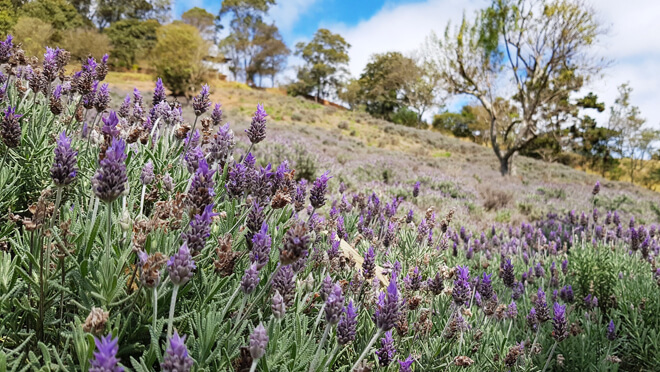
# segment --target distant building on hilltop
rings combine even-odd
[[[220,79],[225,80],[229,80],[231,75],[231,71],[229,69],[231,59],[224,56],[217,45],[212,44],[208,52],[208,56],[204,58],[203,62],[204,66],[217,73],[218,73]]]

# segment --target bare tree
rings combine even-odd
[[[489,114],[491,146],[499,161],[502,175],[509,174],[512,157],[531,143],[539,135],[555,129],[556,124],[552,119],[557,111],[563,109],[571,94],[579,90],[590,77],[598,73],[606,62],[590,57],[589,48],[603,32],[591,9],[579,0],[493,0],[491,6],[479,12],[472,22],[464,18],[459,27],[452,31],[448,25],[443,38],[432,35],[428,43],[430,56],[440,74],[442,83],[450,93],[474,96]],[[502,98],[515,109],[516,115],[499,111],[495,101]]]

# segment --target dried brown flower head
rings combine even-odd
[[[91,333],[97,335],[103,332],[107,321],[109,317],[109,312],[103,310],[102,308],[92,307],[90,312],[83,325],[83,331]]]

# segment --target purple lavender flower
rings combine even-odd
[[[512,289],[512,296],[511,296],[513,300],[519,300],[522,296],[524,292],[524,287],[523,283],[518,281],[514,285]]]
[[[331,178],[326,171],[323,175],[316,179],[310,192],[310,202],[315,209],[321,208],[326,202],[325,195],[327,188],[327,181]]]
[[[228,173],[228,180],[226,186],[226,190],[230,197],[236,198],[242,196],[246,190],[248,186],[248,168],[242,163],[235,163],[232,168]]]
[[[380,366],[385,367],[389,365],[392,361],[396,352],[394,345],[394,341],[392,337],[392,333],[393,332],[389,331],[385,333],[385,337],[381,339],[381,348],[376,351],[379,361]]]
[[[175,329],[173,336],[169,340],[169,344],[160,366],[163,372],[189,372],[193,365],[193,359],[189,356],[187,348],[185,345],[185,340],[186,336],[180,337]]]
[[[272,298],[271,306],[271,310],[276,319],[280,319],[284,318],[286,311],[286,305],[285,305],[283,297],[280,295],[279,291],[275,290],[275,292]]]
[[[411,367],[414,362],[414,359],[410,355],[403,361],[399,360],[399,372],[412,372],[412,371]]]
[[[240,283],[240,287],[244,294],[248,295],[252,293],[256,288],[260,281],[259,274],[256,264],[252,264],[249,268],[245,270],[245,273]]]
[[[432,293],[437,296],[437,295],[441,294],[444,289],[444,282],[443,277],[438,273],[440,272],[436,273],[435,277],[428,279],[427,283],[427,287],[431,293]]]
[[[252,240],[252,248],[250,252],[250,259],[252,263],[256,264],[258,270],[260,270],[268,263],[270,255],[271,249],[271,238],[268,234],[268,224],[265,222],[263,222],[260,230],[253,235]]]
[[[130,111],[129,113],[130,108],[131,98],[129,94],[127,94],[119,109],[117,113],[123,118],[127,118],[130,114]]]
[[[184,158],[188,172],[192,174],[195,173],[199,165],[199,161],[205,157],[204,153],[201,147],[197,146],[198,147],[191,148],[184,154]]]
[[[101,86],[96,93],[94,100],[94,106],[98,112],[102,112],[108,108],[111,99],[110,96],[109,87],[107,83],[101,85]]]
[[[188,231],[182,233],[182,239],[190,250],[193,257],[195,257],[201,253],[210,235],[212,220],[212,218],[218,215],[213,212],[213,204],[205,206],[203,213],[200,215],[195,215],[190,222],[190,227]]]
[[[593,309],[597,307],[598,307],[598,300],[596,296],[592,296],[592,294],[588,294],[584,299],[585,306],[589,309]]]
[[[100,165],[92,180],[93,191],[100,200],[110,203],[117,199],[125,190],[127,179],[126,166],[124,162],[126,159],[125,149],[126,143],[122,140],[113,139],[110,147],[106,150],[105,157],[101,160]]]
[[[289,228],[285,234],[280,252],[280,262],[284,265],[292,264],[299,260],[301,257],[306,256],[309,244],[310,238],[307,233],[307,229],[304,223],[297,223],[297,224]]]
[[[5,40],[5,41],[0,42],[0,64],[2,64],[7,63],[12,55],[13,47],[14,47],[13,42],[13,36],[8,34]]]
[[[562,306],[555,302],[553,308],[554,313],[553,322],[553,330],[552,335],[554,339],[559,343],[569,337],[568,328],[566,316],[566,306]]]
[[[46,53],[44,54],[43,65],[42,63],[43,69],[43,75],[46,79],[48,83],[53,82],[57,77],[58,65],[57,61],[57,57],[59,53],[59,48],[55,49],[46,46]]]
[[[537,292],[537,297],[535,303],[536,312],[538,323],[540,324],[550,319],[549,310],[547,303],[546,296],[545,292],[540,287]]]
[[[545,277],[545,271],[543,267],[540,263],[537,263],[537,264],[534,269],[535,276],[538,278]]]
[[[614,341],[617,337],[615,325],[612,319],[610,321],[607,328],[607,339],[611,341]]]
[[[537,315],[536,310],[533,306],[526,318],[528,326],[533,330],[536,330],[538,325],[538,319]]]
[[[332,289],[330,293],[327,297],[325,304],[325,314],[326,322],[331,325],[334,325],[338,323],[343,309],[344,298],[340,284],[335,284]]]
[[[199,159],[197,170],[193,176],[189,192],[188,193],[188,200],[191,206],[191,215],[198,214],[202,212],[207,206],[213,204],[213,198],[215,195],[214,189],[215,183],[213,179],[214,170],[210,170],[205,159]]]
[[[574,293],[571,285],[568,285],[563,287],[560,291],[559,296],[564,302],[568,303],[572,303],[574,300]]]
[[[140,176],[140,180],[143,185],[149,185],[155,180],[154,167],[153,163],[149,160],[144,166],[141,172]]]
[[[266,348],[269,340],[266,330],[261,322],[253,331],[250,337],[250,354],[253,359],[259,359],[265,355]]]
[[[517,305],[515,301],[513,301],[508,305],[506,314],[507,318],[511,319],[515,319],[517,317],[518,313]]]
[[[215,104],[215,105],[211,115],[211,118],[213,125],[220,125],[223,117],[223,112],[221,108],[223,106],[219,103]]]
[[[510,259],[506,257],[506,260],[503,259],[501,263],[502,271],[502,279],[505,286],[509,288],[513,288],[515,282],[514,267]]]
[[[19,120],[23,115],[16,114],[14,107],[9,106],[4,112],[4,117],[1,123],[0,134],[5,144],[8,148],[15,148],[19,146],[21,142],[21,128]]]
[[[108,334],[108,335],[99,339],[95,337],[94,339],[97,351],[93,352],[94,359],[90,360],[90,367],[89,372],[122,372],[125,370],[118,365],[119,360],[116,356],[118,349],[118,338],[112,338],[112,334]]]
[[[193,98],[193,103],[192,105],[196,116],[200,116],[208,110],[211,105],[209,98],[210,93],[209,90],[209,86],[205,84],[202,88],[199,94]]]
[[[419,196],[420,188],[420,183],[418,180],[414,185],[412,194],[415,198]]]
[[[115,138],[119,136],[120,132],[117,127],[119,123],[119,119],[114,111],[110,111],[108,116],[102,118],[103,125],[101,130],[104,135],[108,138]]]
[[[362,274],[364,278],[369,279],[373,278],[375,274],[375,253],[373,247],[370,246],[368,250],[365,254],[363,263],[362,264]]]
[[[398,318],[401,305],[400,303],[396,278],[396,274],[393,273],[389,284],[387,288],[387,293],[381,292],[377,302],[377,308],[374,315],[377,327],[386,332],[393,328]]]
[[[56,186],[63,187],[74,181],[77,173],[76,162],[77,164],[77,154],[79,153],[71,148],[71,138],[67,137],[64,130],[60,135],[57,141],[57,145],[54,151],[54,162],[50,170],[51,177]]]
[[[295,273],[291,265],[280,265],[274,275],[271,284],[273,289],[279,292],[284,299],[284,301],[287,306],[291,306],[293,302],[295,293],[295,286],[294,277]]]
[[[478,285],[476,289],[485,301],[489,301],[493,297],[494,293],[492,286],[492,279],[491,281],[492,274],[488,275],[485,273],[483,273],[482,278]]]
[[[568,259],[567,261],[566,259],[562,261],[561,266],[562,273],[565,275],[567,275],[568,271]]]
[[[210,158],[213,162],[217,162],[221,168],[224,168],[225,164],[231,161],[233,149],[235,145],[235,140],[233,131],[229,128],[229,123],[227,123],[223,126],[219,127],[217,132],[211,142],[210,148],[209,150]]]
[[[192,272],[197,269],[186,243],[184,243],[176,254],[170,257],[167,263],[167,269],[171,280],[174,285],[185,285],[192,277],[194,273]]]
[[[356,335],[357,323],[357,309],[353,306],[353,302],[349,301],[348,305],[344,309],[343,314],[339,321],[337,325],[337,341],[339,345],[345,345],[355,340]]]
[[[452,291],[452,296],[456,305],[460,306],[470,300],[471,294],[471,290],[469,274],[469,270],[467,266],[457,266],[457,278],[454,282],[454,287]]]
[[[152,107],[157,105],[161,102],[166,100],[166,92],[161,78],[158,78],[156,84],[153,95]]]
[[[596,181],[595,185],[594,186],[592,191],[592,195],[595,196],[599,194],[601,186],[599,181]]]
[[[250,127],[245,131],[250,141],[253,145],[258,143],[264,140],[266,136],[266,116],[268,116],[264,109],[262,104],[258,104],[257,109],[254,114],[252,120]]]

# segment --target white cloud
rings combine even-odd
[[[632,103],[638,106],[650,125],[660,129],[660,42],[660,23],[656,20],[660,11],[660,0],[594,0],[594,7],[600,20],[609,28],[609,32],[601,41],[597,49],[597,53],[608,59],[613,60],[612,66],[604,71],[604,78],[595,81],[588,88],[596,93],[608,106],[613,103],[617,93],[617,86],[628,81],[634,90],[631,99]],[[398,5],[388,4],[370,18],[352,26],[341,24],[321,24],[320,26],[341,34],[352,46],[349,52],[351,59],[349,67],[351,74],[358,77],[368,61],[371,54],[392,51],[411,52],[419,48],[431,31],[442,33],[450,19],[454,25],[461,20],[464,13],[471,17],[475,10],[488,5],[488,0],[428,0],[424,2]]]
[[[388,4],[370,18],[360,22],[354,26],[349,26],[341,24],[329,25],[320,25],[340,34],[351,44],[350,55],[350,71],[354,76],[358,76],[368,61],[371,54],[389,51],[411,52],[419,48],[432,31],[439,33],[443,32],[449,20],[455,23],[461,20],[464,13],[471,16],[475,10],[488,4],[487,0],[429,0],[425,2],[396,5]]]
[[[317,0],[286,0],[282,1],[278,1],[276,5],[269,10],[269,18],[273,19],[281,31],[286,33],[290,32],[293,27],[300,18]]]

